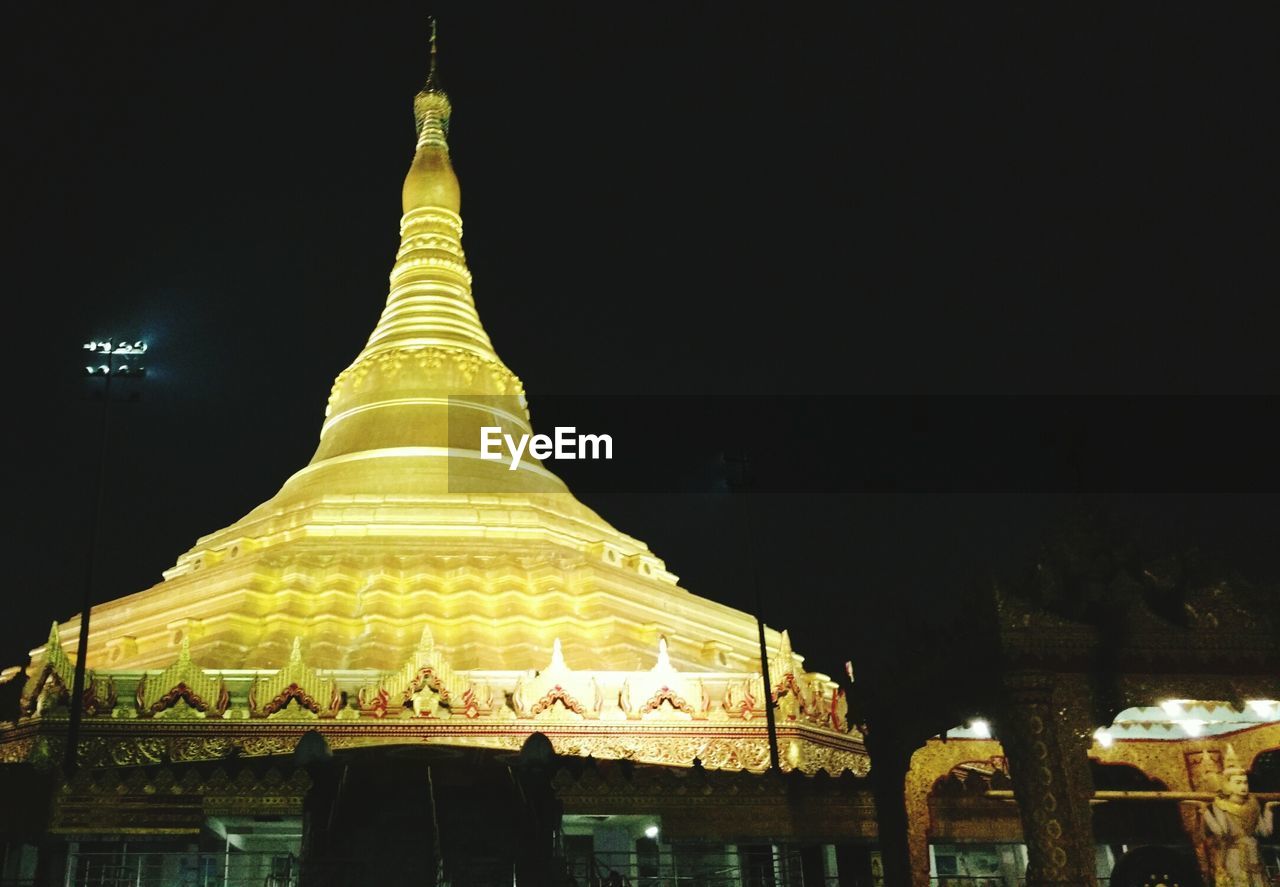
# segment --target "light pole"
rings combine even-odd
[[[69,775],[76,770],[80,727],[83,714],[90,621],[99,533],[105,490],[106,457],[108,446],[113,380],[120,378],[142,378],[147,371],[140,361],[148,349],[144,341],[127,342],[91,341],[81,347],[89,353],[89,362],[85,366],[86,377],[102,383],[102,402],[94,510],[91,519],[75,671],[69,706],[69,721],[63,770]]]
[[[739,475],[729,480],[730,488],[746,494],[741,499],[747,547],[747,565],[753,579],[760,662],[763,682],[770,769],[776,773],[780,772],[780,757],[768,654],[760,580],[753,557],[756,550],[751,517],[749,492],[752,481],[747,455],[724,456],[726,465],[738,465]]]

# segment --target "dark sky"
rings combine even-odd
[[[791,627],[814,667],[835,673],[876,600],[944,614],[952,589],[985,571],[1025,563],[1042,531],[1083,493],[1101,497],[1153,547],[1197,543],[1262,582],[1274,578],[1280,510],[1274,390],[1280,371],[1275,304],[1277,77],[1267,27],[1205,6],[939,8],[911,13],[863,3],[759,7],[703,4],[439,6],[441,73],[455,105],[451,139],[479,311],[500,355],[526,382],[538,428],[564,423],[614,433],[620,452],[614,465],[554,467],[617,527],[645,539],[693,591],[746,607],[754,570],[765,587],[770,624]],[[98,598],[146,588],[198,537],[241,517],[311,457],[331,380],[359,350],[381,311],[397,238],[400,183],[413,151],[411,100],[426,71],[426,6],[209,3],[128,7],[9,5],[2,14],[7,298],[10,313],[9,612],[0,624],[0,659],[16,662],[79,603],[93,492],[97,405],[82,399],[79,344],[89,337],[147,337],[153,348],[143,400],[114,410]],[[716,461],[721,452],[748,452],[758,477],[751,558]]]

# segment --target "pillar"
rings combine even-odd
[[[883,736],[877,741],[874,728],[866,735],[866,743],[871,762],[870,779],[876,807],[878,842],[881,853],[886,884],[920,886],[919,878],[913,878],[910,849],[909,832],[917,824],[909,822],[905,797],[906,781],[912,750],[908,745],[896,741],[890,736]],[[928,886],[928,872],[926,868],[923,887]],[[919,824],[922,829],[928,824]]]
[[[1008,673],[1005,678],[1006,708],[999,725],[999,736],[1008,759],[1015,795],[1019,806],[1028,853],[1027,887],[1096,887],[1095,858],[1090,802],[1094,790],[1087,756],[1092,734],[1090,697],[1082,678],[1025,671]]]

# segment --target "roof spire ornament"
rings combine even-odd
[[[654,670],[670,670],[672,666],[670,660],[668,649],[668,643],[665,635],[659,635],[658,658]]]
[[[428,76],[422,88],[415,97],[414,104],[415,123],[418,135],[418,153],[427,145],[441,147],[447,157],[447,141],[451,104],[439,81],[435,18],[431,18],[430,57]]]
[[[437,79],[437,22],[434,16],[428,18],[430,26],[430,36],[429,40],[430,54],[429,72],[423,88],[423,92],[442,92]]]
[[[547,670],[557,670],[568,669],[563,654],[561,641],[559,637],[556,637],[553,642],[552,660]]]

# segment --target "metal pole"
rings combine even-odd
[[[110,423],[111,385],[115,367],[115,352],[107,353],[107,370],[104,383],[101,427],[96,476],[95,504],[91,519],[75,671],[71,696],[69,701],[70,713],[63,770],[70,776],[78,767],[77,754],[85,690],[87,656],[99,531],[105,495],[106,456]]]
[[[766,627],[762,617],[762,601],[758,577],[755,581],[756,587],[755,591],[758,633],[762,674],[765,690],[766,721],[770,759],[770,768],[776,771],[780,770],[780,759],[774,707],[772,696],[772,685],[769,667],[765,631]]]
[[[770,761],[770,770],[780,771],[780,761],[774,707],[772,697],[772,685],[769,667],[762,599],[759,577],[754,564],[753,554],[755,550],[751,517],[750,499],[748,495],[743,501],[743,510],[747,541],[747,560],[754,584],[756,617],[758,632],[759,651],[763,682],[765,689],[765,709]],[[747,456],[743,455],[742,460],[742,488],[745,492],[749,483]]]

